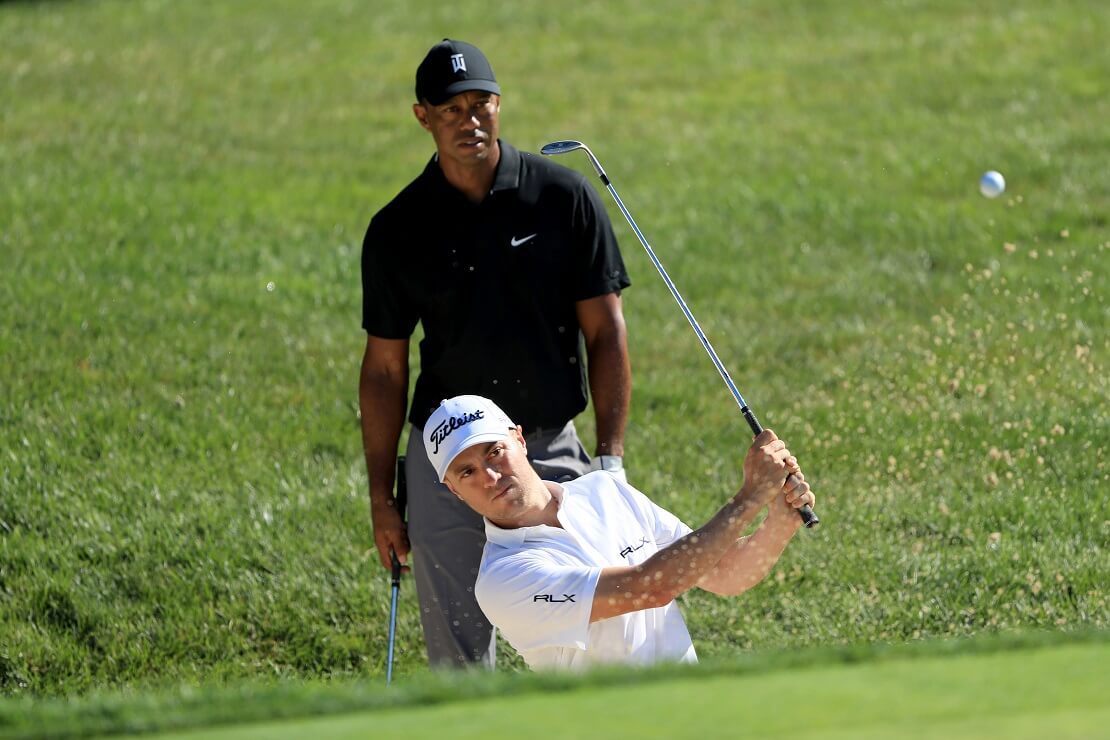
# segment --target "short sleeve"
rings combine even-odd
[[[579,250],[579,271],[575,286],[575,300],[586,300],[627,288],[631,284],[610,220],[597,192],[583,178],[576,199],[573,221],[574,236]]]
[[[594,595],[601,572],[601,568],[563,565],[547,562],[531,553],[519,553],[504,558],[480,570],[475,589],[477,601],[490,622],[499,629],[512,646],[519,651],[558,647],[586,649]]]
[[[405,272],[408,268],[400,258],[403,250],[399,248],[389,226],[376,216],[370,223],[364,239],[361,260],[361,270],[363,294],[363,329],[370,335],[387,339],[406,339],[411,336],[419,319],[419,313],[412,298],[405,289]]]
[[[627,483],[614,477],[614,482],[624,495],[630,498],[641,510],[642,514],[651,524],[657,546],[661,549],[673,543],[691,532],[691,528],[671,512],[659,506],[647,496]]]
[[[655,525],[654,529],[656,542],[659,548],[666,547],[681,538],[690,533],[692,529],[670,512],[655,504],[649,498],[648,502],[654,511]]]

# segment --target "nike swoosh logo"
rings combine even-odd
[[[510,243],[512,247],[517,247],[529,241],[534,238],[539,234],[534,233],[530,235],[519,239],[512,237]]]

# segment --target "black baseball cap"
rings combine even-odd
[[[459,93],[474,90],[489,92],[500,95],[501,91],[488,60],[478,48],[468,43],[450,39],[445,39],[431,48],[417,69],[415,93],[418,101],[426,100],[433,105],[439,105]]]

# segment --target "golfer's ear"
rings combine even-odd
[[[462,498],[455,489],[449,479],[445,478],[443,483],[448,489],[451,493],[461,500]]]
[[[430,125],[427,120],[427,109],[421,101],[413,104],[412,112],[422,127],[427,130],[430,130]]]
[[[527,447],[522,428],[519,424],[514,427],[514,434],[517,440],[525,452],[527,452]]]

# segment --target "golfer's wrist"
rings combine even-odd
[[[607,472],[618,472],[624,470],[623,456],[618,455],[602,454],[593,457],[591,460],[591,471],[603,470]]]
[[[734,508],[734,512],[748,519],[753,520],[760,511],[766,507],[766,503],[761,501],[757,491],[750,489],[745,485],[738,491],[732,499],[732,503]]]
[[[784,502],[772,502],[768,508],[767,525],[776,529],[788,531],[791,534],[802,526],[803,522],[796,509]]]
[[[753,523],[759,512],[759,508],[753,506],[750,500],[743,499],[738,492],[715,514],[712,520],[714,526],[721,527],[727,536],[735,540]]]

